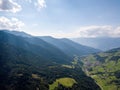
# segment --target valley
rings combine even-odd
[[[64,90],[62,89],[69,90],[67,89],[72,90],[92,90],[97,89],[95,90],[100,90],[99,86],[95,83],[93,79],[87,76],[82,70],[81,65],[82,65],[81,61],[77,60],[80,59],[72,53],[74,55],[71,57],[60,49],[55,46],[48,43],[36,37],[24,37],[9,33],[9,32],[4,31],[0,31],[0,52],[1,50],[0,57],[0,81],[1,79],[0,85],[0,89],[3,90],[10,90],[8,89],[15,90],[32,90],[36,89],[41,90],[48,90],[55,87],[58,90]],[[56,82],[60,82],[58,86]],[[93,49],[95,52],[99,50],[97,50]],[[87,54],[88,53],[84,54],[87,55]],[[61,82],[64,81],[66,82]]]
[[[82,59],[81,62],[82,60],[84,64],[83,67],[84,71],[86,72],[88,76],[92,77],[101,88],[103,90],[120,90],[120,76],[119,78],[120,74],[120,49],[118,48],[116,49],[115,49],[102,53],[101,53],[90,55]]]
[[[104,52],[97,49],[96,49],[78,44],[73,42],[73,41],[66,39],[58,39],[46,37],[34,37],[29,35],[29,38],[24,32],[24,36],[23,36],[18,32],[14,33],[6,31],[2,30],[4,31],[0,31],[0,52],[1,50],[0,57],[0,81],[1,79],[0,85],[0,89],[5,90],[10,90],[8,89],[15,90],[13,89],[20,90],[35,90],[33,89],[42,90],[94,90],[120,90],[120,48],[112,49]],[[87,50],[89,51],[84,52],[82,51]],[[20,34],[15,34],[18,33]]]

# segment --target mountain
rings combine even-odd
[[[120,47],[120,38],[116,38],[106,37],[100,37],[102,38],[98,37],[100,38],[73,38],[72,40],[83,45],[89,46],[95,48],[105,51],[108,50],[115,48]]]
[[[69,56],[73,56],[72,57],[75,55],[81,56],[82,55],[86,55],[92,53],[100,52],[100,50],[89,47],[83,45],[77,44],[79,43],[73,42],[73,41],[66,38],[59,39],[51,37],[52,36],[40,36],[38,37],[32,36],[24,32],[14,31],[4,30],[4,31],[14,35],[23,37],[30,43],[37,45],[42,45],[42,47],[47,48],[44,44],[43,44],[38,40],[40,39],[50,44],[54,46],[59,49],[63,52]]]
[[[70,56],[79,55],[77,56],[86,55],[92,53],[100,52],[100,50],[89,47],[82,45],[79,44],[71,40],[65,38],[59,39],[54,38],[49,36],[44,36],[42,37],[38,37],[41,39],[59,48],[59,49],[65,53]]]
[[[0,41],[5,42],[7,42],[12,45],[19,48],[29,51],[33,53],[37,53],[35,54],[39,53],[39,55],[42,55],[40,56],[45,58],[47,55],[47,59],[51,59],[50,60],[52,59],[54,62],[54,60],[58,60],[58,62],[62,62],[63,59],[63,61],[72,60],[60,50],[52,45],[40,39],[35,37],[35,38],[33,37],[29,38],[18,36],[12,34],[6,33],[4,31],[2,32],[1,30],[1,38],[5,38],[4,39]],[[64,59],[62,58],[61,60],[61,56],[65,57],[64,58]]]
[[[0,90],[81,90],[79,89],[86,90],[100,90],[99,86],[95,83],[93,79],[87,76],[82,70],[80,60],[79,62],[77,57],[74,58],[74,59],[70,57],[56,47],[36,37],[23,37],[8,33],[9,32],[4,31],[0,31]],[[63,81],[65,81],[68,83],[63,83]]]
[[[7,30],[1,30],[8,33],[13,34],[17,36],[28,37],[33,37],[31,35],[26,33],[22,31],[13,31],[15,30],[11,31]]]
[[[113,49],[102,53],[94,54],[92,54],[86,57],[84,57],[80,60],[84,63],[83,66],[84,70],[86,73],[88,75],[93,78],[96,82],[101,88],[103,90],[120,90],[120,48],[115,48],[117,49]]]

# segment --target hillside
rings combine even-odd
[[[87,55],[93,53],[100,52],[100,50],[89,47],[82,45],[79,44],[74,42],[74,41],[64,38],[60,39],[57,39],[49,36],[45,36],[43,37],[38,37],[41,39],[57,47],[62,51],[68,55],[73,57],[75,55],[81,56],[82,55]]]
[[[100,90],[99,86],[95,83],[93,79],[89,77],[82,71],[80,62],[78,63],[77,57],[73,59],[74,58],[69,57],[60,50],[54,46],[38,38],[29,38],[18,36],[2,31],[0,31],[0,76],[0,90],[48,90],[50,89],[50,85],[55,84],[53,83],[57,80],[60,80],[55,90],[75,90]],[[61,82],[62,79],[71,84],[66,84],[65,82]]]
[[[0,32],[1,42],[3,43],[7,42],[8,43],[11,45],[15,46],[15,47],[23,49],[31,52],[35,54],[36,54],[40,53],[38,54],[43,58],[50,60],[52,59],[53,63],[55,59],[56,60],[59,62],[65,61],[64,62],[68,60],[68,61],[71,60],[71,59],[60,50],[52,45],[40,39],[35,37],[35,38],[33,37],[29,38],[25,38],[20,36],[16,36],[12,34],[6,33],[3,31]],[[60,57],[61,56],[65,57],[64,58],[64,59]]]
[[[82,58],[81,59],[82,62],[84,63],[83,68],[83,69],[86,73],[88,75],[94,79],[95,79],[96,83],[100,86],[102,90],[120,90],[120,48],[115,48],[117,49],[113,49],[103,53],[93,54],[90,55],[86,57]]]

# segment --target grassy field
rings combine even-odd
[[[103,90],[120,90],[120,58],[118,58],[120,55],[120,51],[118,52],[102,53],[100,53],[96,55],[86,57],[83,61],[84,65],[84,68],[88,69],[85,71],[87,71],[87,75],[91,76],[101,88]],[[103,60],[103,61],[100,60],[104,59]]]
[[[115,84],[110,84],[111,81],[117,79],[113,76],[110,77],[110,76],[107,78],[105,78],[101,75],[93,75],[95,76],[91,76],[94,80],[95,78],[96,83],[100,86],[102,90],[120,90]]]
[[[56,79],[56,80],[53,84],[49,85],[49,90],[54,90],[56,86],[57,87],[58,87],[58,83],[66,87],[72,87],[74,83],[78,83],[72,78],[59,78],[61,79]]]
[[[32,78],[36,79],[40,79],[40,77],[36,74],[32,74]]]
[[[100,73],[95,75],[97,76],[93,76],[93,77],[96,81],[103,89],[104,90],[120,90],[120,87],[119,89],[118,85],[117,85],[112,81],[116,81],[119,79],[114,76],[114,72],[119,71],[120,70],[119,66],[120,68],[120,64],[118,61],[115,65],[115,62],[111,61],[109,62],[105,64],[104,64],[100,66],[102,67],[98,66],[94,68],[93,67],[93,72],[90,72],[94,74],[95,73]]]

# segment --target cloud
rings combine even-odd
[[[101,26],[97,25],[93,25],[89,26],[83,26],[79,28],[76,30],[69,32],[65,33],[63,32],[59,32],[59,34],[56,33],[52,34],[53,36],[58,37],[64,37],[73,38],[82,37],[86,38],[95,37],[120,37],[120,26],[112,27],[114,26],[109,25],[105,25]]]
[[[80,27],[78,31],[77,32],[79,33],[80,37],[100,37],[111,36],[111,32],[112,32],[114,28],[113,27],[109,25],[99,26],[94,25],[92,26],[88,26]]]
[[[20,28],[24,26],[24,23],[20,21],[16,18],[13,18],[9,19],[3,16],[1,17],[0,18],[0,29],[4,29],[13,30],[17,30],[22,29]]]
[[[22,9],[21,6],[12,0],[0,0],[0,11],[3,11],[15,13],[21,10]]]
[[[38,1],[33,4],[40,10],[42,8],[46,8],[46,1],[44,0],[36,0]]]
[[[22,8],[21,5],[20,6],[17,2],[17,0],[13,1],[15,0],[0,0],[0,11],[12,12],[13,13],[19,12]],[[36,6],[38,10],[41,10],[42,8],[46,8],[46,1],[44,0],[23,0],[29,3],[33,3],[35,6],[35,8]]]
[[[93,25],[89,26],[85,26],[81,27],[77,30],[74,32],[73,33],[73,38],[74,36],[77,37],[120,37],[120,26],[112,27],[114,26],[106,25],[101,26],[97,25]]]
[[[120,26],[118,27],[116,27],[116,29],[112,31],[111,36],[114,37],[120,37]]]

